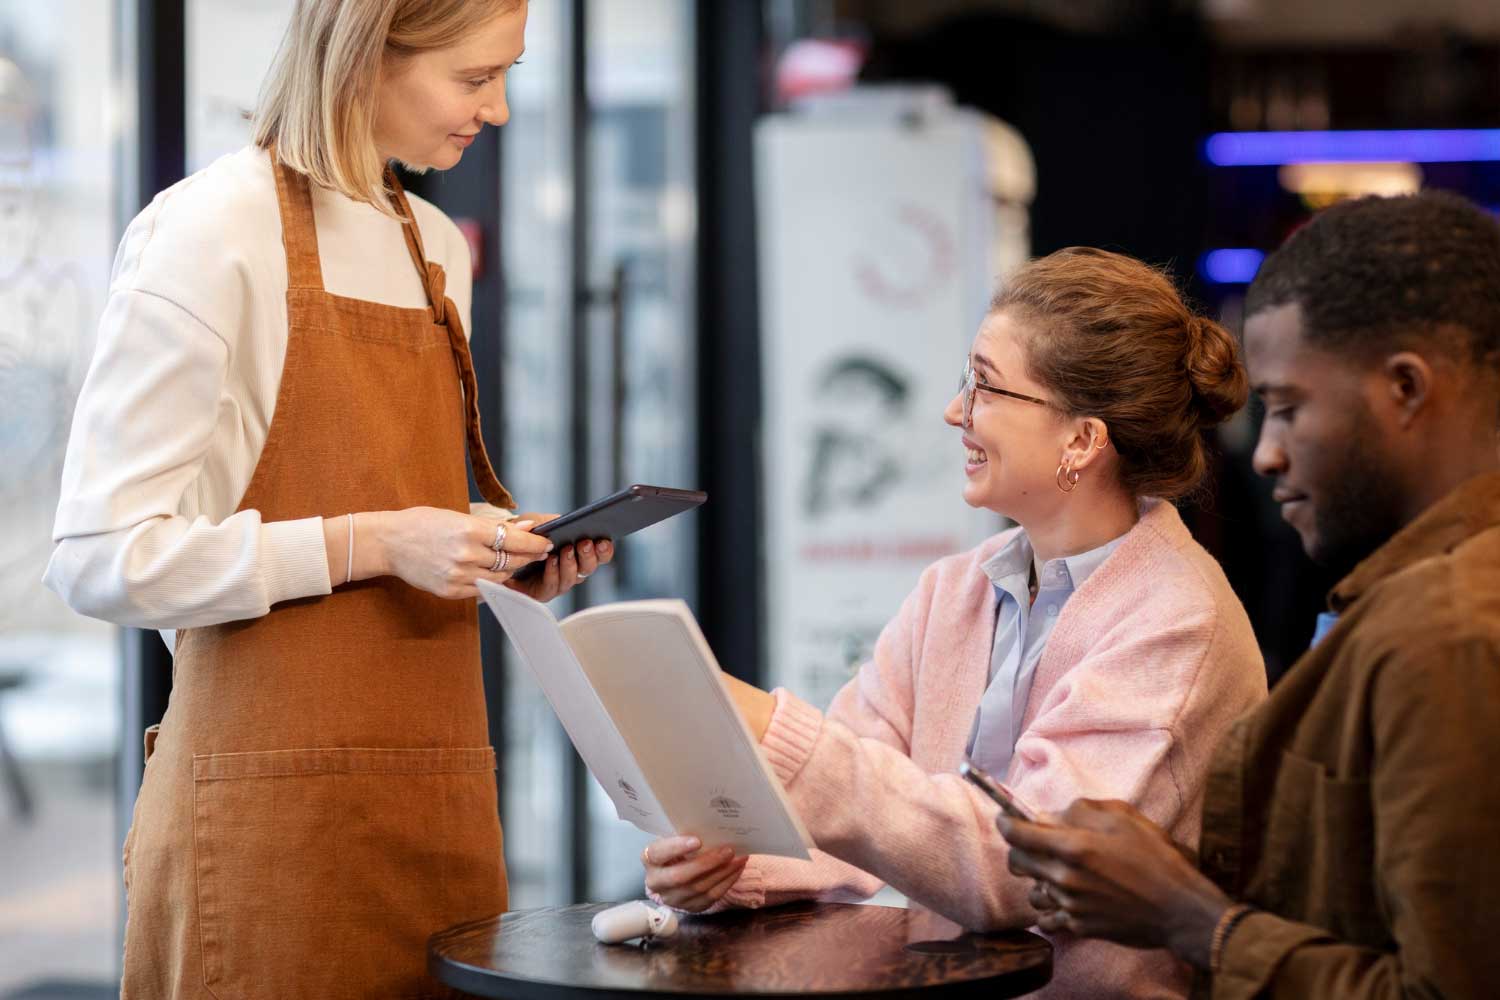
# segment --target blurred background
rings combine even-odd
[[[961,504],[961,448],[940,417],[995,279],[1027,257],[1075,244],[1106,246],[1170,268],[1199,305],[1237,326],[1243,289],[1264,255],[1313,212],[1344,197],[1446,187],[1500,209],[1500,3],[1472,0],[532,0],[525,64],[510,76],[511,124],[485,132],[453,171],[408,180],[461,224],[475,255],[474,345],[489,452],[525,507],[563,511],[633,481],[707,489],[706,507],[628,540],[617,564],[570,604],[670,595],[689,601],[726,670],[825,702],[862,659],[924,565],[1000,527]],[[68,429],[123,226],[159,190],[247,142],[245,115],[289,18],[290,0],[0,0],[0,998],[115,996],[122,927],[119,851],[141,773],[140,731],[160,717],[170,690],[170,660],[158,637],[76,617],[40,585]],[[486,622],[486,679],[515,907],[638,896],[640,834],[615,818],[540,697]],[[1273,682],[1306,644],[1328,580],[1306,562],[1248,465],[1258,415],[1251,408],[1217,434],[1213,488],[1185,513],[1250,610]]]

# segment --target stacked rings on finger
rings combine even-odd
[[[505,571],[509,560],[509,552],[502,550],[497,550],[494,562],[489,570],[493,573]]]
[[[497,552],[502,550],[507,531],[507,523],[501,522],[497,527],[496,535],[494,541],[490,547]]]

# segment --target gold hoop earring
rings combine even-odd
[[[1069,463],[1064,463],[1059,465],[1055,476],[1057,485],[1060,491],[1066,494],[1074,491],[1081,477],[1080,472],[1071,468]]]

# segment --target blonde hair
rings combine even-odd
[[[261,89],[253,121],[253,143],[263,149],[275,144],[279,160],[318,183],[394,216],[384,165],[374,142],[379,76],[386,56],[399,58],[452,45],[489,19],[518,7],[524,0],[298,0],[271,70]]]

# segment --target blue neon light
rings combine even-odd
[[[1209,251],[1199,260],[1199,273],[1208,281],[1219,284],[1238,284],[1249,283],[1255,276],[1266,255],[1261,251],[1248,248],[1226,248]]]
[[[1212,134],[1205,142],[1204,151],[1209,162],[1218,166],[1265,166],[1304,162],[1412,162],[1419,163],[1500,161],[1500,129],[1479,130],[1312,131],[1264,132],[1229,132]]]

